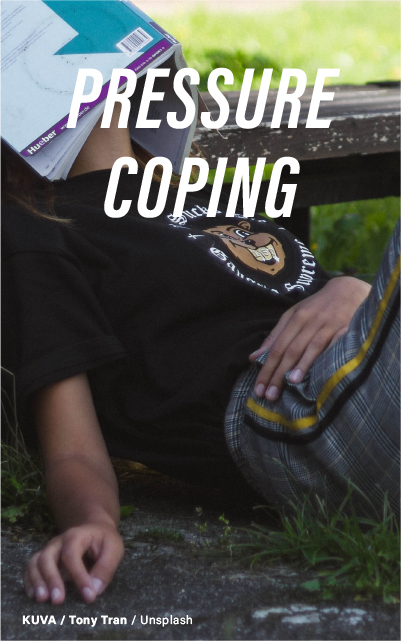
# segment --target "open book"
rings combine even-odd
[[[128,0],[2,0],[2,138],[39,174],[53,180],[66,177],[83,144],[103,111],[111,74],[114,68],[129,69],[137,73],[138,83],[132,98],[129,126],[132,138],[154,156],[164,156],[171,160],[174,171],[180,175],[184,158],[189,154],[197,118],[187,129],[173,129],[167,124],[165,116],[168,111],[175,111],[179,120],[185,116],[185,108],[172,89],[176,70],[187,66],[183,57],[180,44]],[[160,66],[172,68],[169,77],[156,79],[155,90],[166,92],[163,101],[157,103],[161,125],[156,129],[134,129],[144,83],[139,80],[151,68]],[[97,69],[102,72],[104,85],[99,98],[81,108],[77,125],[73,130],[66,127],[79,68]],[[198,92],[193,86],[183,83],[198,109]],[[121,91],[126,84],[122,78]]]

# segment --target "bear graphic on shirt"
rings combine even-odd
[[[239,260],[249,268],[266,273],[270,275],[275,275],[283,269],[285,264],[285,254],[281,243],[276,237],[267,232],[253,232],[249,221],[241,221],[235,225],[221,225],[204,230],[206,233],[218,236],[228,250]]]

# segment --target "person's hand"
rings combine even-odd
[[[55,604],[63,603],[65,596],[65,586],[63,577],[67,577],[75,583],[85,601],[90,603],[102,592],[111,580],[124,554],[124,544],[115,526],[108,524],[88,524],[70,528],[60,535],[54,538],[39,552],[31,558],[24,575],[25,590],[28,596],[42,602],[49,600]],[[93,564],[89,571],[85,564],[85,559],[90,560]]]
[[[284,313],[275,327],[259,349],[249,356],[252,361],[269,348],[268,358],[258,374],[255,385],[255,395],[274,401],[279,397],[283,385],[285,372],[292,370],[289,380],[293,383],[300,383],[316,358],[331,344],[347,331],[351,320],[357,309],[367,296],[371,288],[368,284],[355,278],[343,276],[330,280],[320,291],[295,305]]]

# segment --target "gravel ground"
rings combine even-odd
[[[224,511],[232,526],[247,526],[255,515],[252,506],[255,497],[230,498],[217,492],[188,486],[159,475],[136,470],[122,485],[122,505],[133,504],[135,511],[121,523],[127,547],[125,558],[111,586],[93,605],[84,604],[72,587],[63,606],[33,603],[24,595],[21,577],[22,569],[30,555],[40,547],[40,541],[29,538],[27,531],[7,530],[3,533],[2,576],[2,639],[68,639],[72,640],[129,639],[309,639],[350,639],[379,640],[400,638],[399,606],[383,604],[381,600],[356,601],[351,597],[334,601],[323,600],[299,586],[305,581],[313,578],[315,574],[281,562],[267,568],[251,570],[248,565],[239,565],[217,548],[224,526],[218,518]],[[161,534],[158,540],[148,537],[154,528],[163,528],[171,534]],[[205,547],[199,526],[205,524],[209,547]]]

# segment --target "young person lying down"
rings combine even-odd
[[[329,278],[305,246],[280,226],[266,219],[224,218],[224,204],[215,219],[207,218],[202,192],[188,197],[181,217],[171,218],[176,190],[171,186],[164,215],[152,220],[139,217],[134,204],[142,177],[122,171],[117,198],[133,200],[131,211],[123,219],[109,219],[102,210],[111,168],[117,157],[135,156],[127,130],[116,127],[117,112],[109,129],[94,128],[66,179],[46,187],[10,154],[4,154],[3,263],[3,365],[16,374],[19,416],[29,444],[37,439],[43,456],[49,500],[60,533],[30,560],[25,575],[26,594],[38,601],[63,602],[66,573],[89,603],[108,586],[123,556],[124,546],[118,530],[119,514],[118,488],[109,455],[127,458],[198,484],[207,483],[234,491],[245,478],[271,503],[280,507],[304,493],[325,494],[334,506],[345,497],[348,481],[360,486],[376,510],[386,491],[393,507],[398,493],[397,447],[398,425],[397,281],[395,266],[398,245],[395,236],[372,292],[370,286],[352,277]],[[89,553],[93,564],[88,568],[84,561]],[[157,181],[150,192],[156,200]]]

